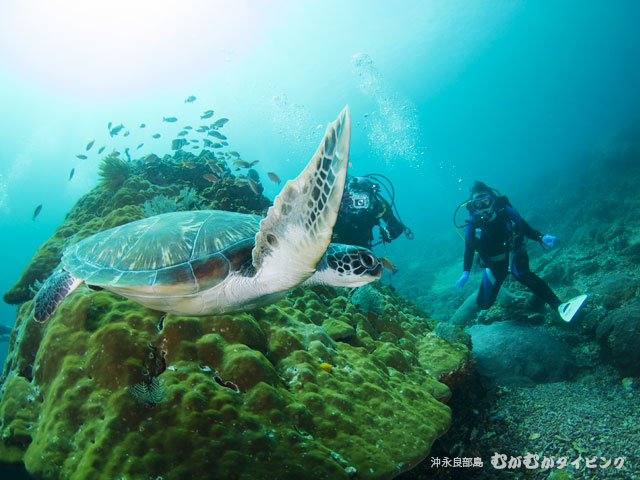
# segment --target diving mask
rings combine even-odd
[[[494,203],[493,197],[490,195],[480,196],[475,198],[471,200],[471,205],[476,212],[481,212],[486,211],[492,208]]]

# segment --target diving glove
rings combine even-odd
[[[555,247],[557,241],[557,237],[549,234],[544,234],[541,239],[542,243],[551,248]]]
[[[456,283],[456,289],[459,290],[468,282],[469,278],[469,271],[464,271],[463,273]]]

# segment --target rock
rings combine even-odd
[[[613,310],[627,303],[635,297],[637,291],[640,286],[640,281],[627,273],[621,272],[613,272],[600,278],[598,284],[593,287],[593,293],[599,296],[598,302],[609,310]]]
[[[451,317],[448,322],[454,325],[462,325],[464,326],[472,324],[476,318],[479,311],[476,301],[477,293],[475,292],[468,296],[461,306],[459,307]]]
[[[559,381],[570,377],[574,370],[572,356],[567,345],[563,344],[547,333],[522,326],[512,321],[496,322],[490,325],[476,325],[466,330],[471,337],[476,365],[478,372],[487,378],[491,384],[504,385],[529,385],[535,383],[542,383]]]
[[[623,376],[635,377],[640,376],[640,302],[636,301],[629,306],[620,308],[608,314],[606,318],[596,329],[596,337],[602,345],[605,358],[614,364]]]

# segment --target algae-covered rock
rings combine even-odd
[[[403,324],[402,337],[391,344],[363,315],[351,327],[345,314],[344,296],[323,288],[321,299],[313,290],[301,290],[276,304],[249,313],[195,318],[160,314],[106,291],[93,292],[82,285],[66,299],[48,323],[40,326],[30,319],[31,301],[19,310],[9,356],[2,378],[3,395],[0,404],[0,461],[23,464],[35,478],[194,478],[349,478],[355,469],[359,478],[390,478],[420,462],[428,454],[433,442],[449,428],[451,412],[445,403],[451,390],[439,380],[465,369],[469,352],[462,344],[452,345],[433,335],[425,318],[406,313],[389,298],[384,299],[394,317],[379,325]],[[323,326],[335,327],[356,332],[335,342]],[[309,303],[326,320],[319,326],[305,313]],[[359,336],[365,323],[371,350],[362,347]],[[148,388],[159,389],[156,396],[139,397]],[[327,322],[329,311],[341,320]]]

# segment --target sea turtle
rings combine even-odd
[[[60,266],[44,283],[35,298],[34,319],[42,323],[52,316],[58,305],[81,283],[110,290],[150,308],[171,313],[193,316],[243,311],[273,302],[297,285],[326,284],[338,286],[361,286],[380,277],[382,267],[378,258],[367,248],[330,243],[344,187],[348,162],[350,131],[349,111],[346,106],[337,119],[328,126],[324,137],[314,156],[298,177],[285,185],[264,219],[256,215],[213,210],[166,213],[133,222],[95,234],[65,249]]]

